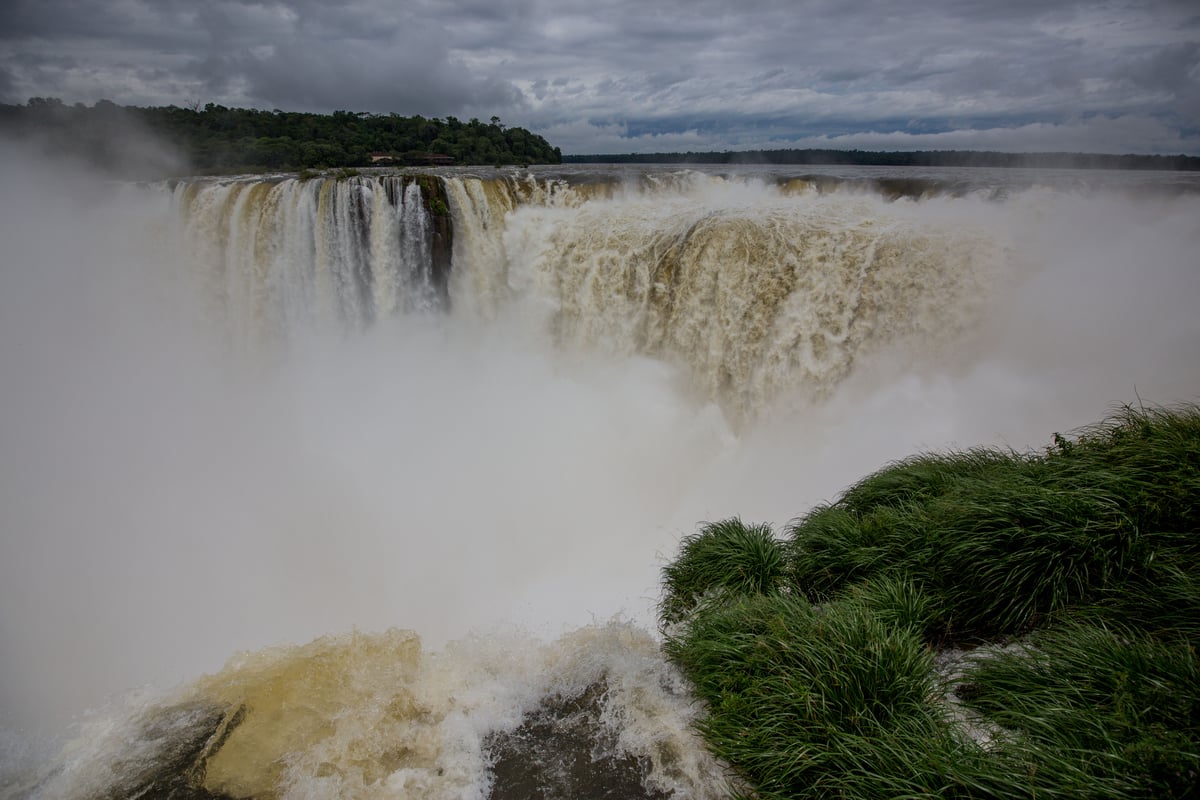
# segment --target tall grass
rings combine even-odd
[[[980,450],[917,457],[887,467],[852,486],[837,502],[816,509],[788,527],[786,549],[794,587],[815,601],[831,598],[855,582],[886,572],[904,574],[938,597],[945,614],[940,627],[945,638],[966,640],[1024,633],[1058,612],[1125,591],[1131,581],[1153,581],[1155,558],[1179,559],[1200,556],[1200,540],[1194,535],[1200,520],[1200,419],[1195,410],[1125,410],[1106,422],[1082,430],[1074,441],[1058,436],[1055,445],[1039,455]]]
[[[861,601],[847,601],[817,610],[802,598],[779,595],[756,595],[697,616],[680,637],[667,637],[666,650],[691,680],[711,710],[700,728],[715,753],[734,766],[763,798],[863,796],[925,796],[943,791],[946,782],[937,764],[949,762],[958,745],[939,708],[928,701],[934,691],[931,653],[912,630],[881,621]]]
[[[699,532],[682,540],[680,555],[663,570],[664,595],[659,608],[660,623],[665,626],[680,621],[701,603],[714,601],[722,596],[771,593],[783,584],[786,572],[782,548],[767,525],[748,525],[735,518],[703,525]]]
[[[1150,558],[1148,563],[1121,586],[1113,587],[1099,596],[1097,605],[1079,610],[1078,616],[1129,626],[1152,632],[1160,639],[1179,639],[1200,644],[1200,573],[1195,556],[1168,554],[1157,558]]]
[[[1179,641],[1164,642],[1137,631],[1074,622],[1035,633],[1021,647],[981,658],[963,675],[973,688],[968,704],[1010,733],[999,757],[1020,766],[1019,773],[1029,776],[1029,788],[1044,796],[1127,796],[1151,798],[1194,797],[1200,789],[1200,667],[1193,644]]]
[[[1200,796],[1200,679],[1195,658],[1200,639],[1200,410],[1191,406],[1175,409],[1124,409],[1033,454],[981,449],[911,458],[885,467],[788,526],[780,543],[765,526],[748,528],[736,519],[711,525],[684,541],[679,558],[664,570],[665,648],[709,706],[702,730],[710,744],[764,797],[1072,797],[1136,798]],[[931,665],[933,650],[946,645],[986,646],[957,682],[963,701],[995,733],[989,743],[975,742],[953,720]]]

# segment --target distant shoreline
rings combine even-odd
[[[1121,169],[1175,171],[1200,171],[1200,157],[1183,155],[1104,154],[1059,152],[1011,153],[992,151],[874,151],[819,149],[780,149],[774,150],[704,152],[562,155],[562,164],[612,163],[653,164],[803,165],[826,166],[844,165],[1072,169]]]

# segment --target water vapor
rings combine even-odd
[[[145,683],[163,687],[219,666],[234,651],[305,640],[330,631],[412,628],[433,647],[483,626],[522,624],[540,636],[651,605],[656,583],[654,550],[669,547],[676,533],[659,526],[698,468],[729,440],[716,409],[680,403],[676,371],[650,360],[571,362],[544,342],[426,314],[384,322],[364,334],[337,333],[266,355],[233,347],[195,286],[163,192],[111,184],[10,153],[5,166],[15,176],[4,196],[4,268],[0,290],[0,364],[6,383],[4,418],[0,420],[4,557],[0,566],[0,619],[6,664],[0,679],[2,721],[11,727],[57,727],[84,709]]]
[[[271,281],[205,281],[226,267],[199,275],[168,190],[111,183],[7,147],[0,210],[0,372],[4,384],[0,424],[0,727],[57,730],[79,712],[143,684],[166,687],[216,669],[233,653],[355,630],[413,629],[434,651],[482,631],[522,628],[543,639],[620,614],[651,628],[659,567],[698,522],[732,516],[782,524],[886,462],[919,450],[994,444],[1023,448],[1046,445],[1051,434],[1099,419],[1116,402],[1196,400],[1200,328],[1189,302],[1200,294],[1198,198],[1028,190],[998,201],[975,196],[889,202],[859,193],[786,192],[760,181],[708,178],[573,196],[458,182],[449,194],[456,224],[454,299],[450,313],[413,312],[249,348],[229,337],[228,311],[264,308]],[[754,259],[786,252],[798,229],[812,245],[764,302]],[[770,339],[797,329],[810,339],[804,376],[822,391],[773,370],[797,352]],[[673,264],[674,295],[637,274],[624,281],[609,271],[641,264]],[[243,230],[213,227],[214,240],[253,253],[275,251]],[[746,375],[743,412],[729,413],[726,375]],[[735,341],[749,313],[756,322],[754,348]],[[829,262],[846,267],[833,280],[815,274]],[[250,219],[232,200],[222,221]],[[239,194],[266,203],[267,189]]]

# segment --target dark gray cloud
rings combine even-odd
[[[16,98],[14,90],[14,82],[8,67],[0,66],[0,102],[9,103],[17,102],[22,98]]]
[[[46,95],[90,103],[102,98],[135,105],[203,102],[301,110],[347,110],[487,118],[494,114],[542,133],[568,153],[806,146],[968,147],[1200,153],[1200,17],[1190,2],[1056,2],[1044,0],[898,0],[739,0],[435,0],[326,2],[319,0],[11,0],[0,7],[0,89],[9,99]]]

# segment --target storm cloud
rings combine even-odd
[[[655,0],[409,0],[401,4],[372,0],[333,4],[311,0],[9,0],[0,11],[0,97],[9,103],[40,95],[89,104],[101,99],[136,105],[205,104],[329,112],[336,109],[425,116],[492,117],[539,132],[568,153],[746,149],[792,147],[951,148],[1200,154],[1200,14],[1190,2],[1080,3],[933,0],[881,3],[870,0]]]

